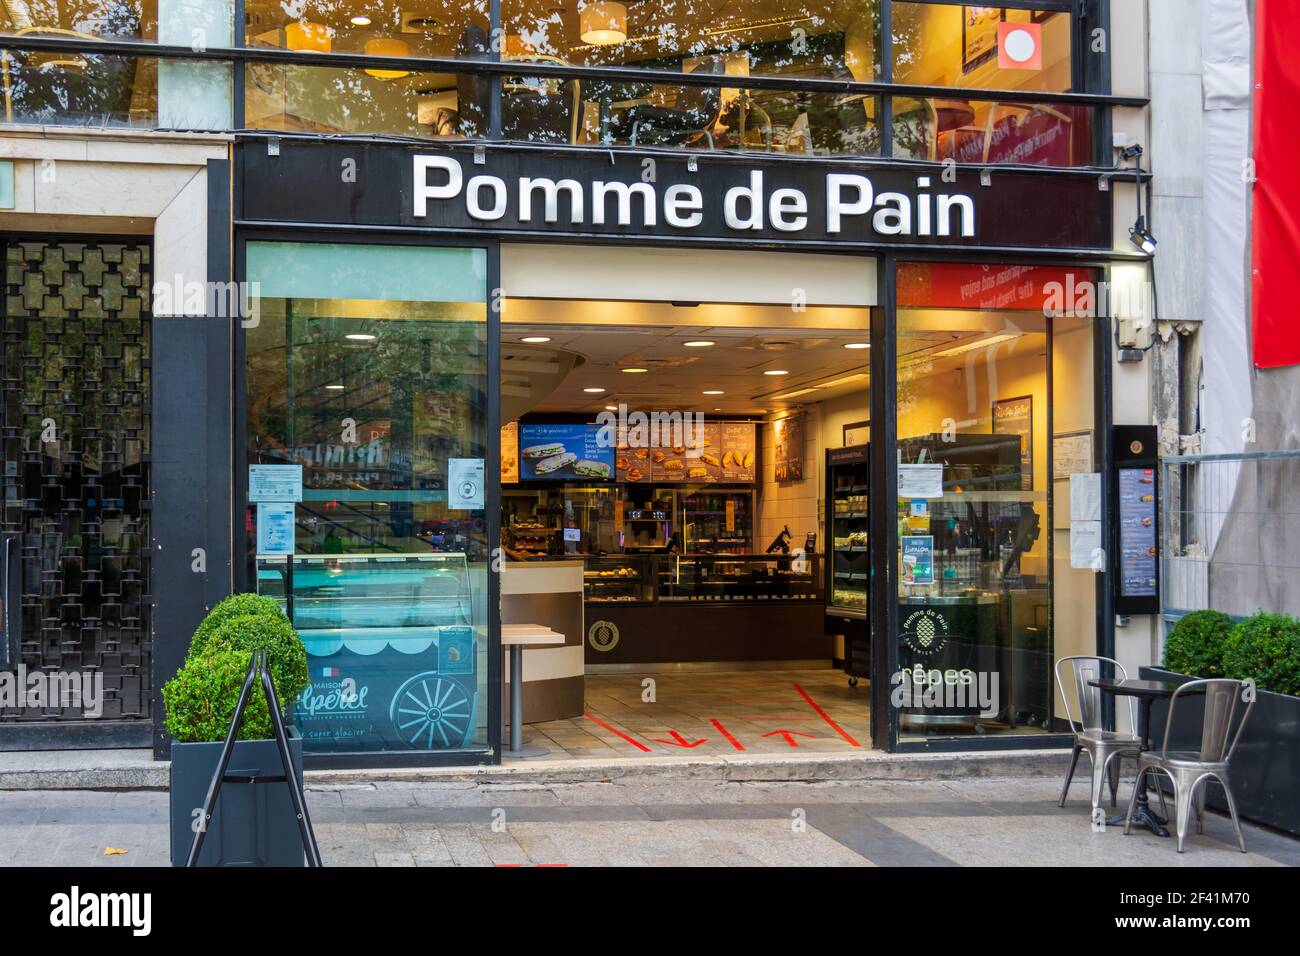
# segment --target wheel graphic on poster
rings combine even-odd
[[[438,749],[463,746],[469,730],[473,708],[469,695],[459,683],[439,677],[436,672],[424,672],[411,677],[394,694],[390,710],[390,717],[398,733],[410,746],[421,749]]]

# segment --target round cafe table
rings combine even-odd
[[[1137,697],[1142,709],[1141,730],[1143,751],[1150,751],[1151,706],[1157,700],[1169,700],[1181,684],[1158,680],[1104,678],[1091,680],[1087,683],[1115,696]],[[1150,808],[1145,785],[1139,792],[1132,820],[1160,837],[1169,837],[1169,832],[1165,826],[1167,820],[1159,816]],[[1120,813],[1106,821],[1108,825],[1119,825],[1125,822],[1126,813]]]

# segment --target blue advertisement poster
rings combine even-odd
[[[598,441],[599,427],[594,424],[545,424],[521,423],[519,430],[520,460],[520,480],[607,481],[614,477],[615,448],[602,447]]]

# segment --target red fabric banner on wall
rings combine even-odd
[[[1257,170],[1252,202],[1252,284],[1253,356],[1256,367],[1265,368],[1300,364],[1300,316],[1297,309],[1296,291],[1300,278],[1300,177],[1296,174],[1300,145],[1300,125],[1296,121],[1296,104],[1300,102],[1300,18],[1290,0],[1257,0],[1256,13],[1254,118],[1253,153]]]

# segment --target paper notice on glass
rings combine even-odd
[[[447,482],[448,508],[458,510],[482,510],[485,506],[485,466],[484,459],[476,458],[448,458]]]
[[[1072,568],[1081,569],[1104,570],[1105,563],[1102,559],[1101,524],[1099,520],[1077,520],[1073,520],[1069,530],[1070,540],[1070,562]]]
[[[295,536],[295,504],[291,502],[258,502],[257,507],[257,552],[258,556],[275,555],[290,555],[294,554]]]
[[[898,464],[897,496],[901,499],[943,499],[943,464]]]
[[[1069,475],[1071,526],[1080,521],[1099,521],[1101,517],[1100,499],[1101,495],[1101,476],[1098,472]]]

